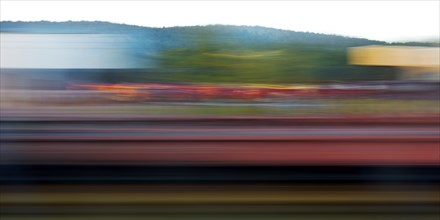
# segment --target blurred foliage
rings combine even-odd
[[[164,51],[159,61],[161,68],[168,70],[170,74],[165,74],[165,80],[197,82],[217,82],[232,83],[236,82],[253,83],[306,83],[336,81],[363,80],[372,80],[376,79],[389,80],[395,78],[395,72],[393,68],[352,67],[347,65],[346,48],[342,47],[335,48],[327,45],[321,45],[278,43],[268,43],[261,45],[251,42],[241,42],[234,38],[225,41],[222,37],[222,33],[216,33],[209,29],[198,34],[198,43],[195,47],[171,49]]]

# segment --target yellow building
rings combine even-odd
[[[349,63],[353,65],[385,66],[391,66],[400,67],[402,71],[401,78],[404,79],[417,79],[440,80],[440,47],[421,47],[399,46],[379,46],[373,45],[371,46],[366,46],[349,48],[348,55]]]

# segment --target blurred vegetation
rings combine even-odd
[[[159,60],[160,65],[167,73],[163,74],[164,80],[198,82],[213,82],[232,83],[236,82],[253,83],[314,83],[334,81],[373,80],[390,80],[395,78],[396,73],[395,69],[388,67],[354,67],[347,64],[346,49],[345,45],[319,43],[321,44],[274,42],[262,44],[258,44],[253,41],[241,41],[237,38],[230,38],[226,40],[223,33],[209,29],[198,32],[196,45],[188,48],[178,48],[165,50]]]

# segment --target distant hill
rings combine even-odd
[[[122,34],[135,37],[140,42],[145,40],[161,44],[161,48],[182,47],[192,44],[202,36],[208,35],[215,36],[215,40],[220,43],[227,41],[229,43],[233,42],[247,44],[263,44],[267,45],[276,44],[293,44],[316,45],[324,45],[330,47],[346,47],[376,44],[386,44],[385,42],[369,40],[368,39],[344,37],[342,36],[283,30],[258,26],[209,25],[205,26],[172,27],[166,28],[155,28],[96,21],[92,22],[88,21],[51,22],[47,21],[29,22],[19,22],[3,21],[1,23],[1,32],[40,33],[74,33],[78,34],[85,33],[118,34]]]

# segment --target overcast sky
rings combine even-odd
[[[56,21],[79,20],[95,21],[95,20],[155,27],[185,26],[215,24],[250,25],[256,25],[291,30],[335,34],[379,40],[391,41],[432,40],[438,39],[440,35],[440,1],[436,0],[432,1],[214,1],[210,0],[206,1],[91,1],[9,1],[1,0],[0,15],[0,20],[25,21],[37,21],[41,20]]]

